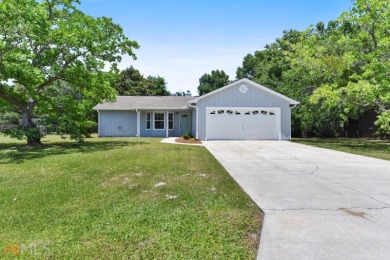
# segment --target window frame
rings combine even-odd
[[[153,112],[153,130],[165,130],[166,128],[166,117],[164,112],[160,112],[156,111],[157,112]],[[163,128],[156,128],[156,121],[159,122],[163,122]],[[163,115],[163,119],[161,120],[156,120],[156,115],[159,115],[157,114]]]
[[[152,128],[151,129],[152,125],[152,113],[150,112],[146,112],[145,117],[146,117],[145,124],[146,124],[145,127],[146,130],[151,130]],[[149,123],[149,129],[148,126],[148,121]],[[149,116],[149,121],[148,118],[148,114]]]
[[[167,119],[168,123],[168,130],[174,130],[174,113],[172,112],[168,112],[168,121]],[[172,129],[170,126],[170,122],[172,122]],[[172,120],[170,120],[170,116],[172,115]]]

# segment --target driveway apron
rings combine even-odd
[[[320,148],[284,141],[204,141],[204,145],[225,168],[234,179],[263,211],[265,216],[258,255],[258,259],[390,259],[390,162],[382,160]]]

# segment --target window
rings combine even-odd
[[[227,110],[227,114],[232,115],[233,115],[233,111],[231,110]]]
[[[252,111],[252,115],[255,115],[259,114],[259,111],[255,110],[257,111]]]
[[[146,130],[150,130],[151,128],[151,114],[152,113],[148,112],[146,114]]]
[[[174,128],[174,113],[169,113],[168,116],[168,124],[169,130],[173,130]]]
[[[225,111],[223,110],[218,110],[218,114],[224,114]]]
[[[163,130],[165,128],[164,119],[164,113],[159,112],[155,112],[157,113],[154,113],[154,129],[159,130]]]

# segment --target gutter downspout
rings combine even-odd
[[[195,104],[195,106],[191,105],[191,102],[189,102],[189,106],[193,108],[195,108],[196,114],[196,134],[195,138],[198,139],[198,125],[199,127],[198,120],[199,122],[198,117],[198,108]]]
[[[296,106],[300,104],[301,103],[295,103],[297,104],[293,104],[293,106],[290,106],[290,136],[289,141],[293,140],[292,139],[291,126],[291,109],[295,108]]]

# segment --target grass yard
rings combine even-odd
[[[390,160],[390,142],[386,141],[378,140],[366,139],[362,139],[330,138],[326,139],[312,138],[293,138],[292,142],[295,142],[314,146],[336,150],[344,152],[356,154],[371,157],[388,160]]]
[[[255,259],[261,225],[262,213],[205,148],[159,143],[160,139],[146,138],[88,138],[83,145],[53,135],[43,139],[44,147],[36,149],[26,147],[22,141],[13,140],[0,135],[0,258],[16,259],[11,253],[19,254],[22,249],[23,259],[32,257],[54,259],[60,258],[85,259],[224,259]]]

